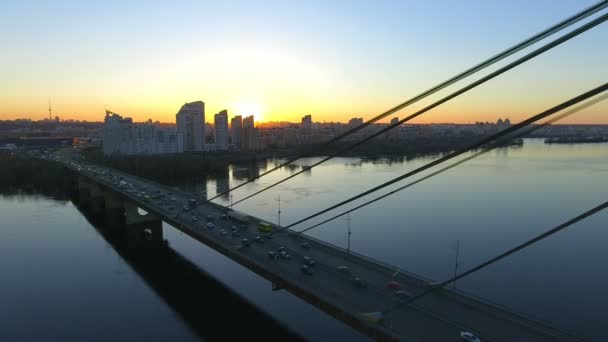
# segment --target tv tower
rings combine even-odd
[[[48,110],[49,112],[49,121],[52,121],[52,112],[50,98],[49,96],[49,102],[48,100],[49,106]]]

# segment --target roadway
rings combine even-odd
[[[254,242],[255,237],[262,235],[257,229],[261,220],[251,216],[249,224],[242,228],[232,219],[223,220],[219,217],[227,212],[227,208],[213,203],[202,205],[195,210],[183,211],[194,194],[183,192],[137,177],[104,167],[71,161],[62,161],[67,167],[137,203],[139,207],[149,212],[183,232],[196,239],[272,281],[275,285],[291,292],[376,339],[400,339],[406,341],[461,341],[460,331],[469,331],[480,337],[482,341],[581,341],[577,337],[550,327],[545,324],[465,294],[446,289],[431,294],[387,314],[380,324],[368,321],[360,314],[384,310],[400,300],[387,285],[391,281],[397,281],[410,295],[425,291],[427,282],[423,278],[404,271],[399,271],[369,258],[345,251],[338,247],[287,230],[261,242]],[[314,259],[316,264],[310,267],[313,275],[305,274],[301,269],[305,256]],[[278,254],[279,246],[291,255],[289,259],[269,257],[268,252],[273,251]],[[367,283],[366,287],[356,286],[352,280],[355,276]],[[213,216],[215,228],[208,228],[207,215]],[[129,188],[120,188],[120,180],[133,185]],[[347,266],[350,272],[339,271],[338,266]],[[154,199],[150,197],[160,192],[166,196]],[[232,226],[237,228],[238,234],[232,234]],[[248,246],[242,242],[246,238],[251,242]],[[301,247],[306,242],[310,248]]]

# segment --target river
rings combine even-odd
[[[2,304],[15,310],[2,310],[0,340],[55,340],[108,339],[189,340],[216,336],[204,332],[219,324],[223,327],[242,326],[251,331],[261,324],[254,319],[267,314],[275,320],[279,331],[285,326],[303,338],[320,340],[333,339],[364,340],[361,335],[285,291],[272,291],[268,282],[165,224],[163,233],[170,252],[202,270],[201,284],[223,284],[230,290],[223,294],[228,309],[222,309],[221,302],[199,310],[224,312],[217,319],[206,315],[207,325],[195,323],[196,309],[182,310],[173,297],[159,289],[158,281],[122,256],[100,231],[99,224],[90,219],[71,197],[59,198],[47,195],[0,195],[1,236],[0,261],[3,272],[0,294]],[[526,139],[523,146],[500,148],[353,213],[310,231],[310,235],[345,248],[349,245],[352,250],[433,280],[445,280],[454,274],[456,261],[461,272],[541,232],[549,229],[607,200],[608,144],[545,144],[540,139]],[[608,256],[608,213],[602,212],[454,284],[460,289],[596,341],[607,340],[604,309],[608,306],[606,260]],[[279,221],[278,208],[280,202],[282,224],[288,224],[337,202],[427,163],[438,156],[426,156],[409,160],[386,159],[336,158],[268,191],[236,205],[235,209],[275,222]],[[185,182],[179,188],[212,196],[276,165],[281,160],[270,160],[253,165],[229,167],[226,178],[201,182]],[[215,201],[227,205],[319,160],[312,158],[299,161],[295,167],[276,172]],[[243,309],[237,298],[253,303],[263,314]],[[210,285],[209,292],[201,295],[201,301],[223,291]],[[299,231],[322,219],[318,218],[294,228]],[[406,184],[407,180],[385,189],[390,190]]]

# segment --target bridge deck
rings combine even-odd
[[[382,324],[372,323],[362,318],[361,313],[380,311],[390,306],[399,300],[387,286],[388,281],[398,281],[411,295],[424,291],[426,281],[420,277],[400,270],[395,276],[395,269],[382,263],[306,236],[295,236],[292,231],[284,231],[261,243],[253,242],[253,238],[260,234],[257,229],[258,223],[262,221],[253,217],[247,229],[241,231],[240,236],[232,237],[230,227],[236,223],[231,220],[220,220],[219,216],[227,209],[216,204],[203,205],[194,211],[182,213],[182,206],[194,195],[178,191],[147,180],[106,168],[81,164],[80,171],[75,161],[64,164],[75,171],[137,203],[141,208],[157,216],[183,232],[220,252],[300,297],[376,339],[401,339],[409,341],[460,341],[459,333],[464,330],[473,332],[484,341],[577,341],[581,339],[536,321],[463,293],[445,289],[417,300],[413,305],[403,306],[387,315]],[[107,171],[120,176],[137,188],[145,187],[148,194],[157,190],[176,198],[174,211],[152,199],[145,200],[116,186],[102,171]],[[337,266],[348,266],[354,275],[366,281],[367,288],[356,287],[350,280],[349,276],[337,270]],[[268,251],[277,251],[281,245],[292,255],[290,260],[269,258]],[[316,261],[312,275],[304,274],[300,268],[305,255]],[[214,215],[216,228],[206,228],[206,215]],[[248,238],[251,242],[250,246],[241,245],[242,238]],[[195,212],[201,219],[195,223],[191,220]],[[301,242],[309,242],[310,249],[301,248]],[[220,235],[220,229],[227,229],[228,235]]]

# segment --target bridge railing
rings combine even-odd
[[[574,333],[567,330],[554,328],[553,322],[535,317],[521,311],[506,306],[466,291],[448,287],[443,287],[442,293],[451,297],[456,300],[469,300],[478,302],[489,307],[489,310],[496,308],[518,318],[522,319],[526,322],[533,323],[542,327],[547,330],[551,331],[556,335],[561,335],[566,334],[575,337]],[[315,243],[342,254],[346,256],[350,255],[382,268],[386,269],[386,271],[405,275],[417,280],[422,284],[426,284],[434,282],[434,280],[413,273],[402,269],[398,267],[353,251],[349,251],[344,248],[321,240],[308,235],[298,234],[301,239],[307,239]],[[292,234],[297,234],[295,231],[288,231]]]

